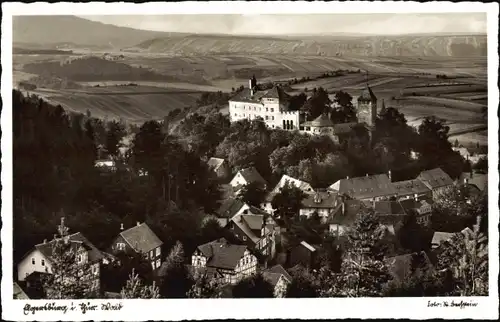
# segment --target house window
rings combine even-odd
[[[150,253],[150,258],[153,258],[154,256],[154,250],[152,250],[148,253]]]
[[[265,118],[267,120],[270,118],[266,115]]]
[[[36,259],[32,258],[32,265],[35,265],[35,260]]]
[[[157,267],[160,267],[161,263],[160,259],[157,259],[156,264]]]
[[[274,120],[274,116],[271,116],[272,120]]]
[[[152,268],[154,271],[156,267],[155,266],[155,262],[153,262],[155,261],[151,262],[152,266]]]
[[[82,262],[82,256],[80,253],[77,257],[77,262],[80,263]]]
[[[156,250],[156,256],[160,256],[161,254],[161,250],[159,246]]]
[[[45,266],[45,262],[43,258],[41,261],[41,265],[44,266]]]
[[[271,112],[274,112],[274,108],[271,108]]]
[[[123,243],[117,243],[117,246],[118,250],[122,250],[122,252],[125,248],[125,244]]]

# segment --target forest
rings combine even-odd
[[[326,137],[312,137],[295,132],[268,129],[262,120],[242,121],[231,124],[227,116],[220,114],[216,106],[205,115],[189,114],[172,133],[168,133],[168,126],[164,122],[148,121],[135,130],[131,145],[123,150],[123,137],[131,135],[131,128],[122,122],[96,119],[89,112],[85,115],[66,112],[61,106],[54,106],[35,96],[26,97],[21,92],[13,90],[14,215],[14,264],[35,245],[45,239],[51,239],[63,215],[71,232],[81,232],[99,249],[106,250],[120,231],[121,223],[128,229],[138,221],[147,223],[164,243],[163,253],[175,258],[189,256],[197,246],[225,235],[219,225],[205,223],[206,216],[214,213],[222,198],[221,183],[206,165],[206,160],[213,156],[226,158],[234,172],[253,165],[272,187],[284,173],[311,183],[313,187],[325,187],[346,176],[353,177],[392,171],[394,180],[414,179],[422,170],[440,167],[454,179],[470,166],[460,155],[452,150],[447,135],[449,129],[444,122],[433,117],[427,117],[417,129],[407,125],[404,115],[395,109],[389,108],[379,115],[371,141],[365,128],[359,127],[338,145]],[[321,98],[320,88],[307,108],[310,114],[323,113],[326,103]],[[115,159],[117,167],[116,172],[94,167],[96,159]],[[350,118],[350,106],[341,106],[336,110],[338,118]],[[301,284],[308,273],[298,273],[293,285],[303,291]],[[374,219],[368,215],[359,221],[360,229],[373,229],[366,222]],[[314,276],[315,283],[322,279],[340,278],[329,276]],[[374,265],[382,265],[374,250]],[[336,290],[322,290],[328,294],[344,294]],[[411,158],[411,151],[418,152],[418,158]],[[340,101],[345,101],[343,93],[337,95]],[[210,99],[203,97],[199,103],[204,104]],[[349,282],[338,281],[338,286]],[[445,205],[443,212],[450,208]]]

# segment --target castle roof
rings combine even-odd
[[[327,114],[322,114],[312,121],[306,122],[303,123],[304,126],[319,127],[334,127],[334,123],[331,120]]]
[[[377,98],[368,84],[367,84],[366,88],[362,91],[361,95],[358,97],[358,101],[369,101],[376,102],[377,100]]]
[[[284,89],[278,86],[274,85],[271,89],[260,91],[262,90],[254,90],[252,96],[252,92],[249,88],[245,88],[234,96],[229,101],[243,102],[256,103],[261,103],[261,99],[266,98],[279,99],[280,103],[281,102],[289,101],[290,95],[285,92]]]

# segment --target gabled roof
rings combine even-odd
[[[430,190],[421,180],[417,179],[413,179],[411,180],[393,182],[393,185],[399,197],[400,196],[405,196],[409,195],[418,194],[418,195],[428,193]]]
[[[272,193],[280,193],[280,189],[285,186],[286,182],[289,182],[289,184],[293,185],[301,190],[305,192],[312,192],[314,191],[312,187],[309,183],[294,178],[284,174],[278,183],[273,190]]]
[[[348,225],[353,224],[356,219],[358,214],[361,211],[367,209],[364,203],[358,200],[352,199],[354,200],[348,200],[344,201],[343,205],[341,204],[338,205],[337,209],[332,212],[327,221],[329,224]]]
[[[245,206],[244,202],[238,199],[232,198],[225,200],[224,201],[216,212],[220,218],[221,217],[232,218],[237,212],[241,210],[241,208]]]
[[[18,299],[25,300],[29,299],[28,295],[24,292],[22,288],[15,282],[13,282],[13,293],[14,299]]]
[[[325,113],[323,114],[322,114],[312,121],[306,122],[305,121],[302,125],[304,126],[319,127],[334,127],[334,123],[331,120],[329,116]]]
[[[267,185],[267,183],[264,179],[256,169],[255,167],[251,167],[240,170],[238,173],[245,179],[245,181],[249,184],[254,182],[258,182],[264,185]]]
[[[262,275],[265,280],[274,287],[276,286],[280,279],[283,275],[282,274],[271,272],[266,270],[262,272]]]
[[[224,159],[211,157],[208,161],[207,163],[209,167],[215,171],[221,166],[222,166],[225,161]]]
[[[426,198],[422,197],[416,200],[412,198],[399,201],[401,205],[405,211],[406,214],[410,210],[417,210],[426,205],[431,205],[435,202],[430,198]]]
[[[142,223],[142,224],[135,226],[124,231],[120,233],[124,240],[136,251],[141,253],[145,253],[150,251],[156,248],[161,246],[163,243],[149,227],[146,223]]]
[[[437,168],[421,172],[418,178],[431,189],[441,188],[440,187],[452,185],[453,181],[448,174],[444,172],[441,168]]]
[[[263,225],[263,216],[236,215],[231,220],[234,224],[239,227],[242,232],[254,243],[257,244],[260,239],[259,235],[255,232],[258,230],[260,235],[260,231]]]
[[[464,182],[465,184],[465,179],[467,179],[467,184],[472,185],[476,187],[481,191],[483,191],[487,190],[488,184],[488,177],[486,174],[470,173],[462,173],[459,179],[459,183],[463,184]]]
[[[198,246],[198,250],[207,258],[207,262],[206,266],[210,267],[226,269],[235,269],[235,268],[247,249],[247,246],[230,244],[224,239],[221,239]]]
[[[270,98],[279,99],[281,103],[289,100],[290,96],[285,92],[283,88],[275,85],[272,89],[266,90],[256,90],[252,93],[249,88],[245,88],[234,96],[228,100],[231,101],[238,102],[261,103],[261,98]]]
[[[341,194],[345,194],[355,199],[367,199],[377,197],[391,196],[396,195],[396,191],[392,183],[387,174],[379,174],[368,176],[351,178],[347,179],[342,179],[331,185],[329,189],[339,192]]]
[[[387,265],[388,263],[390,273],[395,279],[400,281],[405,279],[406,277],[410,277],[416,270],[420,270],[433,269],[433,266],[429,258],[425,252],[423,251],[409,254],[406,254],[388,258],[386,260]]]
[[[375,213],[378,215],[402,215],[406,213],[401,205],[398,201],[376,201],[374,207]]]
[[[89,262],[93,262],[101,260],[103,258],[103,254],[89,241],[80,233],[78,232],[71,235],[67,236],[71,244],[72,249],[76,250],[77,247],[84,247],[88,252],[88,258]],[[56,240],[61,240],[61,238],[57,238],[59,239],[48,241],[48,242],[35,245],[35,249],[42,253],[50,261],[52,256],[53,250],[53,246]]]
[[[266,270],[268,271],[279,274],[284,275],[287,280],[291,282],[292,281],[292,277],[290,275],[282,266],[278,264]]]
[[[431,243],[434,245],[438,245],[444,241],[450,240],[454,233],[444,232],[440,232],[436,231],[433,236],[432,241]]]
[[[311,245],[305,241],[301,241],[300,244],[302,246],[309,250],[309,251],[314,252],[316,251],[316,248]]]
[[[368,84],[367,85],[363,90],[361,94],[358,98],[358,102],[360,100],[371,101],[376,102],[377,100],[377,98]]]
[[[328,208],[332,209],[338,206],[338,194],[335,192],[326,191],[328,192],[317,192],[314,194],[309,194],[306,198],[302,200],[302,208]]]

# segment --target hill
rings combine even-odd
[[[234,37],[215,35],[176,35],[172,37],[161,37],[148,40],[123,50],[153,53],[162,53],[176,55],[242,54],[283,54],[332,56],[347,55],[370,56],[431,56],[454,57],[486,56],[486,35],[416,35],[355,37],[337,36],[323,36],[317,37],[305,36],[301,39],[293,38],[244,37],[240,36]]]
[[[75,81],[101,81],[105,80],[128,81],[142,80],[147,81],[169,81],[176,80],[171,77],[157,73],[145,68],[131,66],[122,62],[112,61],[92,56],[87,57],[71,59],[63,61],[46,61],[34,63],[28,63],[23,66],[23,71],[29,73],[43,76],[65,78]]]
[[[69,45],[69,47],[85,47],[94,48],[98,47],[107,48],[120,48],[134,45],[152,38],[169,35],[168,33],[140,30],[100,23],[73,16],[15,16],[13,19],[13,41],[20,47],[38,47],[37,44],[42,44],[46,47],[53,48],[58,46]]]

